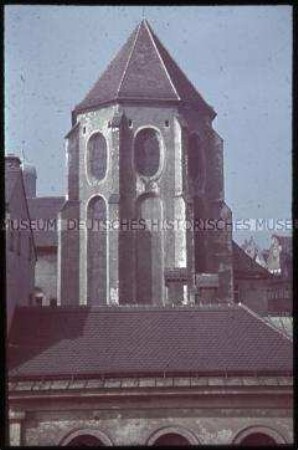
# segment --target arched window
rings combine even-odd
[[[254,433],[250,434],[243,439],[240,443],[241,446],[257,446],[255,447],[262,446],[267,446],[277,445],[276,441],[270,436],[269,436],[264,433],[261,433],[257,432],[259,433]]]
[[[207,238],[206,215],[206,209],[204,201],[201,197],[195,196],[194,201],[194,212],[195,228],[194,232],[195,248],[195,264],[196,272],[203,273],[208,271],[207,266],[208,260],[207,253],[208,255],[207,242]]]
[[[106,173],[107,165],[107,148],[106,141],[104,137],[101,133],[94,133],[90,138],[88,142],[87,149],[87,167],[88,175],[91,181],[99,181],[103,179]]]
[[[135,152],[134,150],[135,165],[136,169],[140,175],[150,177],[155,175],[159,168],[160,164],[160,142],[158,134],[156,130],[149,128],[140,131],[137,135],[135,141]]]
[[[94,436],[90,435],[80,435],[71,440],[67,445],[68,446],[76,446],[80,447],[93,446],[104,446],[103,442],[101,440]]]
[[[107,246],[106,215],[106,207],[104,199],[100,196],[96,196],[91,199],[88,206],[87,216],[88,220],[87,254],[87,283],[88,287],[87,292],[87,303],[101,305],[106,304],[107,274],[107,266],[106,262]]]
[[[111,446],[114,444],[107,435],[99,430],[89,429],[79,429],[72,432],[66,435],[58,444],[58,446],[72,446],[77,447],[98,446]]]
[[[205,182],[205,168],[201,145],[199,138],[195,133],[190,138],[189,142],[188,151],[188,171],[194,192],[197,193],[202,190]]]
[[[153,446],[187,446],[191,445],[187,439],[183,436],[180,435],[176,433],[169,433],[163,435],[156,440],[153,444]]]
[[[286,443],[285,439],[280,433],[273,429],[268,427],[260,426],[253,426],[240,431],[234,439],[232,444],[237,444],[241,446],[246,446],[248,447],[253,446],[257,447],[262,446],[273,446]]]
[[[198,445],[199,442],[195,435],[190,431],[182,427],[178,426],[168,426],[160,429],[154,432],[149,438],[146,443],[147,446],[169,446],[169,448],[172,446],[183,446]]]
[[[162,264],[161,231],[160,224],[161,226],[162,208],[160,198],[153,196],[144,195],[139,198],[137,206],[138,212],[138,219],[143,219],[145,227],[137,230],[136,235],[136,302],[144,304],[153,304],[160,301],[162,297],[162,285],[163,281],[162,276],[163,271]]]

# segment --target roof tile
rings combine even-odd
[[[246,373],[250,372],[267,373],[287,373],[292,371],[292,342],[247,310],[239,306],[220,308],[179,308],[166,309],[118,308],[100,307],[93,309],[80,307],[76,308],[64,307],[53,308],[21,307],[17,308],[9,339],[8,357],[11,376],[28,376],[47,377],[67,375],[134,374],[173,373]]]
[[[139,100],[180,101],[194,104],[199,108],[203,109],[214,117],[216,112],[208,105],[190,82],[159,40],[152,30],[147,21],[143,20],[137,27],[95,84],[81,103],[76,106],[74,111],[76,114],[107,103],[119,100]]]

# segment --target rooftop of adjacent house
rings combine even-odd
[[[37,247],[56,247],[58,238],[57,233],[57,215],[65,202],[65,197],[61,196],[54,197],[41,197],[29,198],[27,199],[30,216],[30,220],[34,222],[34,232],[35,242]]]
[[[248,255],[246,253],[235,241],[232,242],[233,254],[233,265],[235,273],[241,273],[247,276],[265,277],[271,277],[270,272],[259,264],[253,259]]]
[[[76,106],[74,112],[79,113],[98,106],[115,101],[128,100],[134,101],[136,100],[178,102],[192,104],[204,111],[213,118],[216,114],[213,110],[205,101],[178,66],[153,31],[147,21],[143,20],[136,28],[81,103]]]
[[[72,375],[85,377],[103,374],[116,375],[168,373],[173,374],[185,373],[208,374],[292,374],[292,340],[244,306],[233,305],[213,305],[186,307],[143,307],[139,306],[117,307],[17,307],[8,341],[8,368],[11,379],[22,378],[48,378]]]
[[[292,236],[280,235],[275,234],[271,236],[274,237],[278,239],[278,241],[282,248],[282,251],[290,255],[292,255]]]

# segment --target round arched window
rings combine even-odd
[[[158,134],[154,129],[148,128],[149,129],[144,129],[137,134],[135,141],[135,167],[139,174],[147,177],[154,176],[158,170],[160,165],[160,142]]]
[[[69,446],[81,447],[96,446],[104,446],[104,445],[99,439],[94,436],[86,435],[81,435],[83,436],[78,436],[76,437],[67,444]]]
[[[175,433],[169,433],[161,436],[153,443],[153,446],[189,446],[191,445],[185,437]]]
[[[240,443],[241,446],[257,446],[255,447],[262,446],[272,446],[277,445],[277,444],[273,438],[263,433],[252,433],[244,438]]]
[[[87,165],[88,175],[91,181],[99,181],[103,179],[106,173],[107,163],[107,148],[106,141],[104,137],[101,133],[97,133],[92,135],[88,142],[87,151]]]

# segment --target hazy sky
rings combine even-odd
[[[145,15],[155,32],[174,58],[209,104],[213,106],[218,115],[214,122],[214,127],[224,139],[225,186],[226,200],[233,212],[233,219],[256,218],[290,219],[291,213],[291,182],[292,24],[292,10],[290,6],[216,6],[212,7],[190,6],[151,7],[145,6]],[[22,147],[28,160],[36,166],[38,173],[38,195],[60,195],[65,193],[66,181],[64,137],[71,127],[71,109],[79,103],[142,18],[143,7],[127,6],[37,6],[20,5],[5,7],[5,152],[20,154]],[[256,232],[256,239],[264,243],[264,234]],[[236,240],[242,239],[242,233],[237,233]]]

